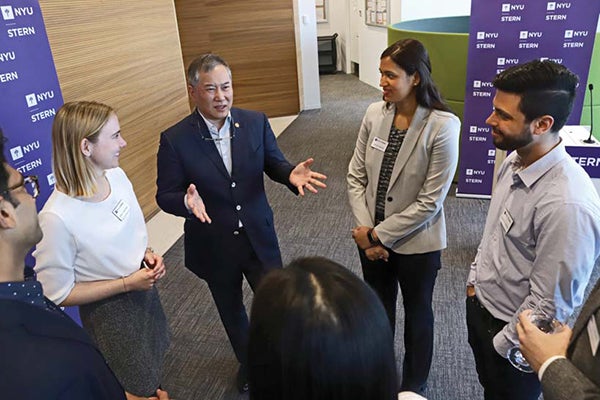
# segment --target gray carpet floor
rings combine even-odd
[[[267,181],[267,192],[275,215],[276,225],[285,264],[297,257],[315,255],[328,257],[346,266],[360,276],[360,267],[357,253],[350,235],[353,222],[346,194],[345,176],[363,114],[369,103],[379,100],[381,93],[350,75],[337,74],[321,77],[322,109],[303,112],[285,131],[278,140],[281,149],[293,164],[311,157],[315,158],[314,169],[327,175],[327,188],[315,195],[309,194],[303,198],[296,197],[283,186]],[[248,395],[238,395],[234,384],[237,362],[229,344],[206,284],[186,269],[183,264],[183,242],[181,238],[165,255],[168,273],[158,286],[173,335],[172,343],[165,364],[164,386],[175,400],[200,399],[246,399]],[[426,397],[431,400],[453,400],[482,398],[482,391],[478,383],[471,351],[467,341],[464,304],[465,283],[469,265],[473,258],[482,232],[488,205],[486,200],[455,198],[453,186],[445,204],[448,232],[448,247],[442,255],[443,266],[439,273],[434,294],[435,330],[435,346],[433,360]],[[403,319],[400,305],[396,338],[396,352],[399,372],[401,366]],[[245,301],[249,310],[253,293],[244,282]]]

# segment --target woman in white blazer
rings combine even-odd
[[[383,100],[369,106],[363,119],[347,176],[349,200],[355,219],[356,226],[351,233],[358,247],[364,278],[378,294],[384,305],[394,333],[398,284],[401,288],[405,314],[403,378],[399,391],[410,391],[423,394],[431,363],[433,350],[433,325],[432,294],[437,273],[441,265],[441,250],[446,247],[446,234],[443,203],[451,184],[457,164],[460,122],[444,102],[431,77],[431,67],[428,53],[421,43],[411,38],[395,42],[382,53],[380,64],[380,85],[383,90]]]

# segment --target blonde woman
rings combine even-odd
[[[106,105],[94,102],[73,102],[65,104],[57,113],[52,128],[53,168],[56,180],[55,189],[42,210],[39,217],[44,237],[34,253],[38,278],[42,282],[47,296],[61,306],[79,306],[83,326],[95,341],[128,394],[138,396],[152,396],[160,385],[162,363],[169,340],[167,323],[155,285],[166,273],[162,257],[147,247],[147,233],[143,216],[131,184],[123,170],[119,168],[119,155],[126,143],[121,135],[119,122],[113,109]]]

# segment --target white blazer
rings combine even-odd
[[[460,121],[456,116],[448,112],[427,109],[419,106],[415,113],[395,163],[386,196],[385,219],[375,229],[377,236],[385,246],[400,254],[418,254],[444,249],[446,245],[446,233],[443,203],[450,187],[457,165],[460,128]],[[387,108],[383,100],[369,106],[363,119],[353,156],[349,165],[347,180],[349,200],[357,225],[374,227],[374,220],[377,185],[384,152],[372,146],[375,136],[387,142],[394,117],[395,111],[394,107]]]

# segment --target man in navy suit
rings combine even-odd
[[[83,399],[106,400],[125,399],[125,392],[103,357],[86,333],[58,307],[44,296],[42,286],[38,281],[24,281],[24,259],[28,252],[42,237],[42,232],[38,223],[35,198],[39,192],[36,176],[24,177],[6,163],[4,156],[4,138],[0,130],[0,331],[0,392],[3,398],[28,400],[47,399]],[[154,400],[168,400],[167,393],[159,390]],[[136,397],[127,398],[131,400],[140,399]]]
[[[324,187],[324,175],[311,171],[312,158],[294,166],[287,161],[279,149],[266,116],[262,113],[232,108],[233,92],[231,69],[223,59],[213,54],[206,54],[192,61],[187,72],[189,93],[196,107],[191,114],[161,134],[158,156],[157,202],[164,211],[185,218],[185,266],[207,282],[218,311],[240,366],[237,376],[237,386],[240,393],[247,390],[245,369],[248,335],[248,317],[242,300],[242,275],[246,278],[253,290],[267,270],[283,267],[271,209],[264,190],[263,172],[273,180],[287,186],[295,193],[304,194],[304,189],[317,193],[317,187]]]

